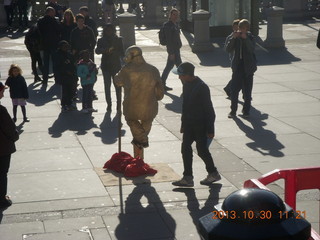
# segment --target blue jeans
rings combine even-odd
[[[182,63],[180,52],[179,48],[178,50],[176,50],[174,54],[175,54],[175,59],[173,60],[171,60],[169,55],[168,53],[167,62],[165,68],[162,73],[161,78],[164,86],[166,86],[166,81],[171,70],[173,69],[174,65],[177,67]]]

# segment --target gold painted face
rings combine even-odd
[[[139,47],[133,46],[131,47],[130,47],[126,50],[125,55],[124,61],[127,63],[128,63],[132,62],[133,58],[138,56],[142,56],[142,51]]]

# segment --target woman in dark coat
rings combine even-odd
[[[12,203],[7,195],[7,175],[10,165],[11,154],[16,151],[15,145],[15,141],[18,140],[19,136],[16,130],[16,127],[9,114],[5,107],[0,104],[0,143],[1,141],[0,150],[0,210],[9,207]],[[0,81],[0,99],[4,96],[5,87]]]
[[[124,55],[124,51],[123,47],[122,38],[118,37],[116,33],[115,27],[111,24],[107,24],[104,28],[102,37],[98,41],[96,51],[95,49],[96,54],[102,54],[101,65],[101,69],[103,74],[105,90],[105,96],[107,103],[107,111],[111,111],[111,95],[110,91],[111,85],[111,79],[113,79],[115,75],[121,68],[121,59]],[[117,103],[117,111],[121,106],[121,95],[120,97],[121,88],[115,86],[116,91]]]

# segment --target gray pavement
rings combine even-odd
[[[17,34],[1,37],[0,60],[1,81],[5,81],[10,63],[18,63],[23,69],[29,88],[30,98],[26,107],[30,123],[23,123],[19,111],[17,125],[21,132],[20,139],[16,144],[18,151],[13,154],[9,177],[9,192],[14,204],[0,215],[0,238],[4,240],[92,239],[96,240],[119,239],[200,239],[196,229],[198,219],[213,210],[215,205],[222,202],[226,196],[243,186],[245,180],[258,177],[275,169],[320,166],[320,51],[315,44],[320,22],[306,22],[284,25],[284,37],[287,49],[269,50],[263,48],[263,41],[266,37],[266,25],[262,25],[260,31],[261,40],[256,52],[259,66],[254,78],[253,109],[249,120],[239,117],[233,120],[227,118],[230,102],[222,90],[231,77],[228,56],[222,49],[224,39],[212,39],[214,48],[212,52],[197,54],[192,53],[189,44],[193,36],[184,32],[183,38],[182,59],[193,63],[196,67],[196,74],[210,86],[213,103],[217,114],[215,140],[210,148],[223,179],[211,187],[201,186],[198,181],[206,175],[202,160],[195,154],[194,162],[195,188],[187,190],[173,189],[170,181],[181,176],[183,168],[180,151],[181,137],[180,130],[181,97],[181,84],[176,75],[170,74],[167,84],[173,88],[160,103],[159,112],[150,134],[150,147],[145,150],[145,161],[153,166],[171,170],[162,175],[162,179],[155,177],[141,180],[146,184],[137,184],[136,180],[118,178],[107,172],[101,172],[103,164],[118,150],[117,133],[117,118],[114,108],[111,114],[106,113],[102,76],[100,72],[95,89],[99,98],[93,105],[100,111],[89,116],[78,112],[60,113],[60,89],[50,81],[47,88],[34,83],[28,54],[23,44],[23,38]],[[158,43],[156,30],[137,29],[135,42],[143,49],[146,60],[162,71],[166,61],[166,51]],[[306,190],[298,194],[297,210],[306,211],[306,218],[319,233],[319,190]],[[131,135],[129,128],[123,120],[122,137],[122,150],[132,154]],[[279,181],[268,186],[283,198],[283,182]],[[8,91],[0,102],[11,112],[11,102]],[[106,179],[112,175],[113,181]],[[95,62],[100,63],[98,55]]]

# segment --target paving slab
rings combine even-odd
[[[23,240],[23,235],[27,234],[44,233],[44,227],[42,222],[22,222],[24,223],[5,224],[1,224],[0,226],[1,238],[5,239],[6,240]]]
[[[104,188],[95,172],[91,169],[83,169],[81,170],[69,170],[61,171],[39,172],[16,174],[10,174],[9,179],[9,190],[8,194],[14,198],[16,203],[22,202],[43,201],[83,197],[106,196],[106,193]]]
[[[83,231],[87,229],[104,227],[104,224],[101,217],[82,217],[77,218],[73,218],[54,220],[45,220],[44,223],[44,227],[45,225],[46,232],[60,232],[64,231],[73,230]]]
[[[71,240],[75,239],[80,240],[91,240],[90,234],[86,232],[72,231],[67,231],[65,232],[50,233],[36,234],[25,234],[23,238],[23,240],[44,240],[42,239],[51,240],[57,240],[55,239],[64,240]]]

